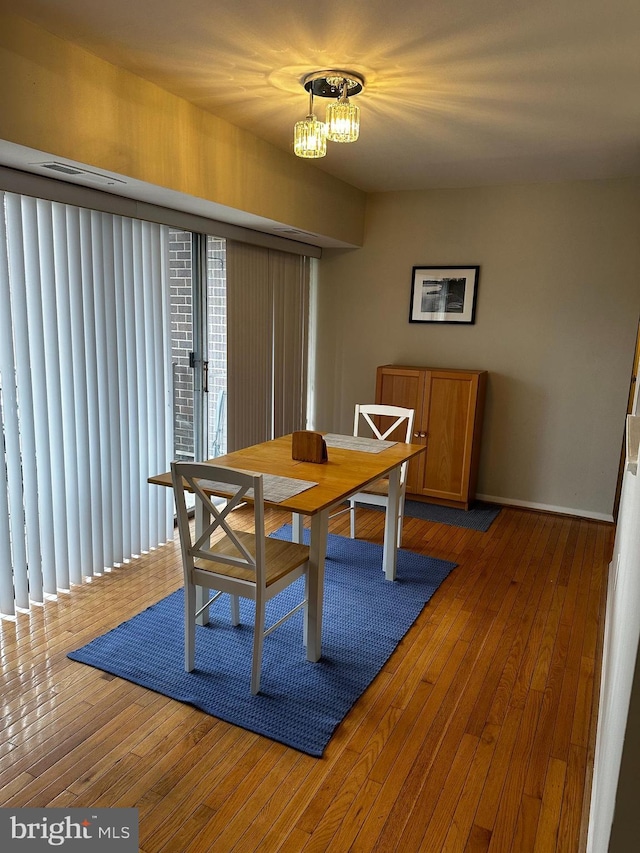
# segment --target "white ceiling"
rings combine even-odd
[[[522,182],[640,175],[640,0],[325,0],[226,0],[20,0],[14,11],[47,29],[286,150],[292,150],[292,126],[307,113],[308,98],[299,80],[305,73],[329,67],[363,73],[368,84],[356,100],[361,108],[361,138],[355,145],[330,144],[327,158],[308,163],[368,192]],[[321,99],[315,100],[320,113],[325,107]]]

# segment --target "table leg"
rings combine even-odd
[[[299,513],[292,513],[292,541],[301,544],[303,543],[304,527],[304,516]]]
[[[329,511],[325,510],[311,516],[311,535],[308,586],[307,625],[306,635],[307,649],[307,659],[316,662],[321,656],[322,616],[324,577],[324,566],[327,542]]]
[[[400,488],[400,467],[398,466],[389,473],[389,482],[388,503],[386,512],[383,553],[383,569],[387,580],[395,580],[396,576],[398,524],[398,519]]]

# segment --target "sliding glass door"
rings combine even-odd
[[[226,323],[226,245],[224,239],[190,232],[171,230],[170,250],[171,326],[174,438],[174,458],[181,460],[206,459],[225,454],[227,441],[226,416],[227,377]]]
[[[170,491],[149,485],[148,478],[168,468],[170,459],[205,459],[306,426],[309,266],[307,258],[120,216],[8,193],[0,193],[0,420],[0,615],[11,614],[125,562],[173,537],[173,501]],[[233,383],[228,383],[228,363],[232,364]]]

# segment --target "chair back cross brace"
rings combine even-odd
[[[202,488],[216,485],[210,481],[200,481],[194,476],[182,474],[185,480],[192,491],[200,501],[205,514],[209,514],[210,521],[195,542],[189,546],[189,552],[193,558],[212,559],[224,564],[247,567],[257,569],[256,560],[231,528],[227,519],[231,512],[242,504],[249,490],[248,486],[240,487],[232,497],[220,508],[212,501],[210,496]],[[241,556],[226,555],[215,551],[210,547],[211,535],[219,529],[223,531],[225,536],[234,544]],[[262,478],[260,478],[257,488],[259,493],[255,497],[258,502],[262,502]],[[209,547],[202,547],[206,542]]]
[[[396,428],[403,424],[406,429],[407,419],[407,415],[399,415],[393,423],[382,433],[380,429],[373,420],[367,407],[363,406],[357,408],[354,426],[354,436],[358,436],[359,430],[358,414],[367,422],[377,440],[385,440],[394,432]],[[374,416],[379,416],[386,413],[375,411]],[[384,408],[382,407],[375,407],[378,409]],[[391,407],[383,407],[391,409]]]

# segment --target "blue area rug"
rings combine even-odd
[[[249,690],[253,615],[253,602],[241,601],[241,618],[246,624],[235,628],[230,625],[228,596],[224,596],[211,606],[210,626],[196,628],[196,668],[191,674],[184,671],[183,640],[183,597],[182,588],[104,635],[67,655],[73,660],[83,662],[183,702],[191,704],[209,714],[315,756],[321,756],[335,728],[378,673],[435,591],[456,564],[399,550],[396,582],[383,579],[381,546],[329,534],[326,564],[323,623],[323,656],[318,663],[307,662],[302,641],[302,611],[265,639],[260,695],[252,696]],[[288,611],[302,597],[302,578],[269,603],[267,625]],[[273,536],[290,540],[291,525],[284,525]]]
[[[475,501],[468,510],[406,499],[405,504],[405,516],[440,523],[486,532],[501,511],[501,507],[494,504]],[[372,509],[384,509],[373,505],[357,504],[363,508]]]

